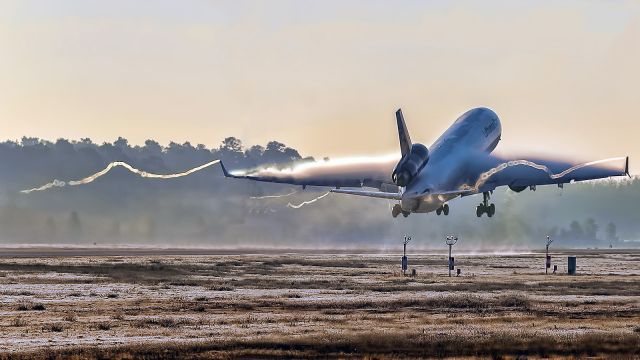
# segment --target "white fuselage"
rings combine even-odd
[[[422,213],[435,211],[448,201],[458,196],[457,194],[451,195],[430,195],[431,189],[442,189],[457,190],[468,178],[466,173],[467,161],[474,153],[483,152],[491,152],[499,142],[501,135],[501,126],[499,118],[492,110],[485,108],[475,108],[465,113],[456,120],[429,148],[430,157],[427,163],[411,183],[404,190],[401,202],[402,210]]]

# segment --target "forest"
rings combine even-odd
[[[505,188],[496,190],[493,197],[498,212],[492,219],[475,217],[475,207],[480,200],[476,195],[450,202],[451,212],[447,217],[431,214],[413,214],[407,218],[391,218],[389,201],[332,194],[312,204],[296,209],[288,207],[288,203],[299,203],[326,193],[328,189],[309,187],[305,190],[286,185],[259,183],[225,178],[217,165],[184,178],[168,180],[143,179],[119,167],[89,185],[55,188],[48,191],[23,194],[19,190],[40,186],[54,179],[77,180],[99,171],[112,161],[124,161],[144,171],[162,174],[178,172],[221,158],[230,169],[244,169],[269,164],[281,165],[314,160],[275,140],[263,145],[245,146],[239,138],[227,137],[215,148],[188,143],[162,145],[151,139],[140,145],[133,145],[121,137],[111,143],[96,144],[90,139],[49,141],[24,136],[20,141],[0,142],[0,242],[6,244],[145,245],[178,247],[185,246],[226,247],[281,247],[386,248],[398,246],[403,234],[412,234],[418,248],[440,247],[446,234],[458,234],[465,249],[525,249],[541,247],[547,234],[552,237],[558,247],[634,247],[639,245],[640,221],[638,206],[640,199],[640,183],[637,178],[594,181],[567,185],[562,190],[552,185],[517,194]],[[295,190],[289,197],[256,199],[264,195],[287,194]]]

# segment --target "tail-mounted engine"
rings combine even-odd
[[[422,169],[427,163],[429,159],[429,153],[427,147],[421,144],[413,144],[409,153],[402,157],[402,158],[396,166],[392,174],[392,179],[395,184],[399,186],[404,187],[411,183]]]

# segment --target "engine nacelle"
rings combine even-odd
[[[429,159],[429,153],[427,147],[421,144],[412,144],[410,153],[404,156],[396,166],[392,174],[392,179],[395,184],[399,186],[404,187],[411,183],[415,178],[419,172],[427,163]]]
[[[509,188],[513,191],[517,193],[521,192],[527,188],[527,186],[518,186],[508,185]]]

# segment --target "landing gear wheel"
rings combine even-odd
[[[445,216],[447,216],[449,213],[449,208],[448,204],[444,204],[442,210]]]
[[[488,217],[492,217],[495,213],[495,204],[489,204],[490,197],[492,192],[483,192],[483,202],[479,204],[476,208],[476,213],[477,217],[481,217],[483,213],[486,213]]]
[[[401,206],[399,204],[395,204],[392,209],[392,217],[395,218],[402,212]]]
[[[436,213],[439,217],[440,216],[442,212],[442,208],[438,208],[437,210],[436,208]]]
[[[402,211],[403,218],[404,216],[405,218],[409,216],[410,212],[406,211]]]

